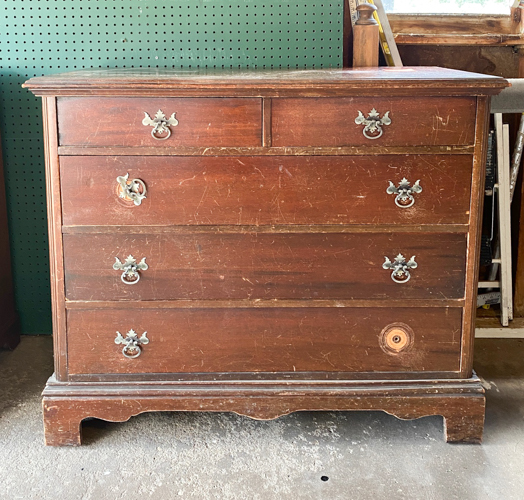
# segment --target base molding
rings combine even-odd
[[[43,393],[43,408],[46,445],[81,445],[81,420],[91,417],[113,422],[123,422],[140,413],[156,411],[199,411],[232,412],[255,419],[269,420],[297,411],[350,411],[381,410],[403,420],[414,419],[426,416],[443,415],[445,436],[448,442],[480,443],[482,439],[485,409],[484,390],[477,376],[473,375],[470,379],[371,381],[250,381],[136,382],[129,384],[118,382],[96,382],[82,383],[58,382],[54,376],[50,378]]]

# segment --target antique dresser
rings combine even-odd
[[[43,393],[46,442],[51,445],[80,445],[82,419],[90,417],[119,422],[145,411],[230,411],[258,419],[272,419],[298,410],[382,410],[403,419],[442,414],[448,441],[481,441],[485,402],[482,387],[471,368],[484,163],[484,142],[489,118],[489,98],[508,84],[500,78],[437,68],[377,68],[352,70],[227,71],[134,69],[82,71],[31,79],[24,85],[43,99],[54,325],[55,371]]]

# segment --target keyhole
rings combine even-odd
[[[401,342],[401,340],[400,336],[396,335],[392,338],[392,341],[397,344]]]

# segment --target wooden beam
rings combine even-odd
[[[464,15],[392,14],[388,15],[393,32],[397,34],[474,34],[482,35],[489,34],[520,34],[520,17],[518,22],[515,21],[515,17],[508,15]]]

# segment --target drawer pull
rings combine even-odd
[[[142,122],[143,126],[150,126],[154,127],[151,132],[152,137],[157,140],[167,140],[171,135],[171,131],[170,126],[177,126],[179,122],[175,117],[176,113],[172,114],[168,120],[165,115],[159,108],[153,120],[147,112],[144,112],[145,116]]]
[[[115,262],[113,265],[113,269],[117,270],[122,271],[121,279],[123,283],[132,285],[137,283],[140,279],[140,275],[139,271],[147,270],[148,266],[145,261],[145,256],[138,264],[135,258],[130,254],[122,264],[118,257],[115,257]]]
[[[367,118],[365,118],[361,111],[358,111],[358,116],[355,120],[356,125],[365,125],[363,130],[363,134],[366,138],[371,140],[380,138],[382,136],[383,132],[382,126],[391,124],[391,120],[389,116],[390,111],[387,111],[381,119],[379,113],[378,113],[374,107],[369,114]]]
[[[407,262],[403,255],[399,253],[395,258],[392,263],[386,255],[385,260],[382,266],[385,269],[389,270],[393,270],[391,277],[394,282],[399,283],[404,283],[410,280],[410,269],[414,269],[418,267],[418,265],[415,261],[415,256],[412,256],[410,260]]]
[[[145,199],[147,194],[147,190],[144,182],[140,179],[133,179],[129,182],[129,172],[124,176],[118,176],[116,179],[119,185],[119,197],[125,200],[129,201],[133,201],[134,205],[138,206],[141,205],[143,199]]]
[[[140,345],[144,345],[149,343],[149,340],[146,336],[147,332],[143,333],[140,338],[139,338],[137,333],[132,329],[131,329],[124,338],[121,333],[117,331],[117,336],[115,339],[115,344],[123,344],[122,354],[127,358],[132,359],[136,358],[140,355],[142,351]]]
[[[410,183],[405,177],[400,182],[397,187],[392,183],[394,182],[389,181],[389,186],[386,191],[389,194],[396,194],[395,203],[398,207],[403,208],[408,208],[412,206],[415,202],[414,193],[418,193],[422,192],[422,188],[419,184],[420,180],[416,181],[412,187]]]

